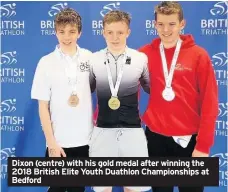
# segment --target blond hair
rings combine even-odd
[[[183,19],[183,10],[181,6],[178,2],[172,1],[165,1],[163,2],[162,2],[155,7],[155,13],[154,11],[155,17],[155,22],[157,19],[157,14],[169,15],[174,14],[178,14],[179,21],[182,21]]]
[[[118,10],[114,10],[109,12],[104,16],[103,21],[103,26],[104,28],[105,24],[109,24],[115,22],[125,22],[128,26],[129,28],[131,20],[131,16],[126,12],[125,12]]]
[[[81,17],[74,9],[70,8],[66,8],[64,9],[56,15],[54,22],[55,28],[56,30],[56,27],[60,26],[64,26],[68,24],[72,25],[76,24],[79,34],[80,33],[82,29],[82,24]]]

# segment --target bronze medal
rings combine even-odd
[[[76,107],[78,105],[79,101],[79,99],[77,95],[73,94],[72,94],[68,100],[68,104],[72,107]]]

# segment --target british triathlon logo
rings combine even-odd
[[[24,20],[17,20],[16,15],[17,15],[16,8],[16,3],[10,3],[12,4],[8,4],[2,5],[1,4],[0,9],[1,27],[1,35],[10,36],[15,36],[25,35],[25,24]]]
[[[1,102],[0,110],[1,114],[3,112],[12,112],[16,111],[16,106],[15,108],[16,103],[16,99],[7,99],[9,100],[5,100]]]
[[[1,131],[12,131],[10,132],[17,131],[24,131],[24,116],[19,116],[15,114],[17,109],[16,104],[17,106],[17,102],[16,98],[11,99],[10,97],[10,99],[6,99],[1,102],[0,110],[1,114],[2,114],[0,118],[1,126]]]
[[[228,129],[228,123],[227,119],[228,111],[228,103],[219,103],[218,118],[216,121],[216,128],[215,132],[216,136],[218,136],[227,137],[228,135],[227,131]]]
[[[120,2],[114,2],[112,3],[108,3],[110,4],[103,5],[102,9],[100,11],[100,17],[101,19],[96,20],[92,20],[92,34],[95,35],[102,35],[103,23],[102,19],[109,11],[116,10],[120,9]]]
[[[17,63],[16,53],[17,55],[16,51],[11,51],[13,52],[6,52],[1,54],[1,59],[0,64],[3,65],[1,64],[11,65]]]
[[[1,67],[0,71],[1,79],[1,83],[9,83],[20,84],[25,82],[25,69],[23,68],[19,68],[18,65],[18,55],[17,51],[8,51],[3,53],[2,53],[0,57],[0,63]]]
[[[120,7],[120,2],[115,2],[117,3],[111,3],[104,6],[103,5],[103,9],[100,11],[100,15],[103,17],[110,11],[119,9],[120,8],[119,5]]]
[[[227,110],[228,106],[228,103],[219,103],[219,112],[218,116],[221,117],[227,117],[228,113],[228,108]]]
[[[16,157],[15,154],[16,149],[14,147],[12,148],[4,148],[0,150],[1,166],[1,179],[7,179],[7,166],[8,168],[7,161],[8,157]]]
[[[214,157],[219,157],[219,186],[222,187],[227,187],[228,176],[228,172],[227,168],[228,164],[228,153],[218,153],[211,156]]]
[[[16,6],[16,4],[14,3],[10,4],[6,4],[0,7],[1,12],[0,15],[1,18],[8,18],[12,17],[16,15],[16,10],[15,12]]]
[[[227,35],[228,20],[227,19],[228,7],[227,9],[228,3],[224,1],[223,2],[219,2],[215,3],[211,9],[208,12],[210,16],[210,18],[208,19],[201,19],[201,34],[203,35],[212,36],[223,35]]]
[[[218,15],[227,15],[228,11],[227,9],[228,3],[228,2],[224,2],[226,1],[222,2],[219,2],[213,5],[215,6],[210,10],[211,15],[215,16]]]
[[[59,4],[55,4],[51,6],[47,14],[49,18],[46,20],[41,20],[40,25],[41,31],[41,35],[55,35],[54,24],[54,19],[56,15],[64,9],[68,7],[68,4],[66,3],[57,3]]]
[[[227,67],[228,63],[228,53],[222,52],[218,53],[217,53],[212,56],[212,62],[215,68],[216,67],[223,67],[223,66]]]
[[[216,76],[216,79],[218,86],[227,86],[228,84],[228,79],[227,81],[228,75],[227,67],[228,65],[228,53],[226,52],[221,52],[214,54],[212,57],[212,61]]]

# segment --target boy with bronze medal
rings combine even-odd
[[[89,157],[89,147],[88,145],[91,132],[93,127],[91,93],[89,81],[89,69],[88,65],[91,52],[78,46],[77,41],[81,34],[82,27],[81,16],[74,10],[70,8],[66,8],[57,14],[54,22],[55,26],[56,34],[59,43],[54,51],[47,55],[41,58],[36,69],[31,92],[31,98],[39,100],[39,114],[46,141],[47,150],[46,151],[46,157]],[[49,187],[47,192],[84,192],[85,187],[81,186],[75,187]]]

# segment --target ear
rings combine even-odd
[[[79,39],[82,33],[82,31],[81,31],[78,36],[78,40]]]
[[[104,29],[102,29],[102,33],[104,38],[105,38],[105,33]]]
[[[128,32],[127,39],[131,33],[131,29],[128,29]]]
[[[187,20],[183,19],[180,24],[181,28],[182,31],[186,25],[186,21]]]

